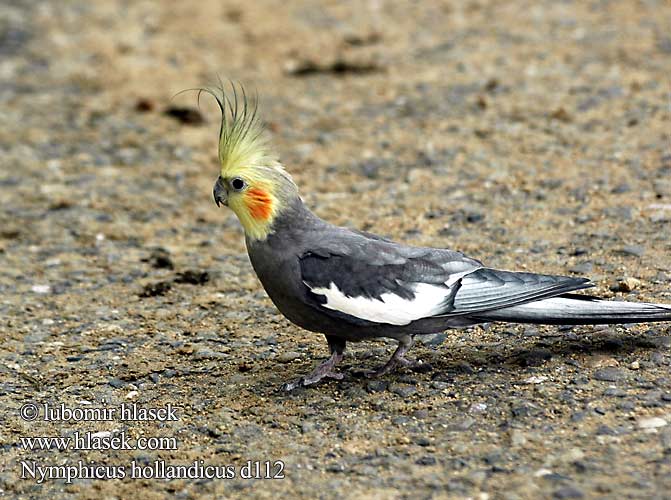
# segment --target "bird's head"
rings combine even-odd
[[[221,169],[212,191],[216,205],[226,205],[235,212],[249,239],[262,240],[272,233],[273,223],[277,216],[299,196],[296,185],[269,148],[263,133],[263,129],[257,117],[257,99],[249,100],[242,86],[239,91],[231,83],[232,97],[227,95],[221,85],[218,89],[200,89],[216,98],[222,115],[219,136],[219,158]]]

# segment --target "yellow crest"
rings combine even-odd
[[[219,135],[218,153],[220,164],[220,176],[226,183],[238,178],[244,182],[244,189],[238,193],[231,194],[229,198],[229,207],[236,213],[247,235],[253,239],[264,239],[272,230],[272,223],[276,216],[289,202],[292,198],[298,197],[297,189],[291,178],[268,147],[262,126],[257,116],[257,97],[249,99],[242,84],[238,87],[231,82],[232,98],[227,95],[220,81],[217,89],[199,88],[198,99],[203,91],[215,98],[221,112],[221,121]]]

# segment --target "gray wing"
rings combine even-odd
[[[330,316],[356,324],[369,323],[402,325],[430,317],[466,316],[525,303],[591,286],[586,279],[493,270],[483,267],[481,263],[455,251],[405,246],[385,240],[369,238],[359,233],[349,232],[316,244],[300,257],[301,277],[307,288],[306,301]]]
[[[588,279],[553,275],[548,275],[532,273],[503,271],[487,268],[481,268],[461,278],[461,285],[453,303],[453,315],[470,315],[482,312],[505,308],[559,295],[573,291],[594,286]]]

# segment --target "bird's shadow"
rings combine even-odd
[[[510,347],[511,343],[517,345],[521,339],[512,338],[510,344],[505,340],[499,343],[480,346],[476,345],[460,350],[458,354],[450,353],[446,356],[432,355],[429,361],[435,370],[455,368],[460,369],[466,363],[481,369],[496,368],[496,370],[517,371],[525,367],[539,366],[553,358],[569,360],[574,364],[583,364],[576,361],[576,355],[587,357],[600,355],[621,356],[643,351],[647,351],[668,347],[671,339],[665,334],[654,336],[647,333],[633,334],[622,333],[605,336],[559,336],[543,337],[532,340],[522,340],[526,345],[522,347]],[[501,352],[501,346],[506,343],[505,352]]]
[[[501,336],[500,341],[487,343],[469,342],[456,348],[446,342],[435,346],[417,346],[413,353],[425,363],[416,369],[401,369],[381,378],[388,382],[407,381],[409,377],[420,380],[450,379],[485,372],[507,373],[517,377],[527,368],[540,367],[554,358],[576,366],[591,366],[587,358],[598,356],[620,357],[657,350],[668,350],[671,346],[671,330],[660,330],[642,333],[624,332],[604,334],[600,332],[586,332],[529,338],[522,335]],[[364,371],[388,360],[384,355],[377,356],[371,355],[370,350],[361,350],[345,360],[339,367],[346,377],[341,381],[323,381],[313,386],[295,389],[294,391],[308,390],[312,387],[328,385],[346,387],[365,384]],[[285,371],[280,375],[273,371],[268,378],[258,382],[258,389],[271,386],[279,387],[283,381],[279,377],[299,377],[313,368],[322,359],[314,359],[311,364],[297,366],[295,371]],[[275,395],[287,394],[279,390],[274,390]],[[525,346],[517,347],[521,342]],[[388,356],[392,353],[390,348]]]

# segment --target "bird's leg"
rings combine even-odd
[[[321,363],[309,374],[294,381],[286,383],[282,385],[282,390],[290,391],[299,386],[307,386],[315,383],[325,378],[331,378],[341,380],[345,374],[334,370],[335,366],[343,359],[346,341],[337,337],[326,335],[331,355],[328,359]]]
[[[381,376],[391,372],[400,366],[409,367],[414,367],[422,364],[421,361],[411,360],[405,358],[405,354],[410,350],[414,343],[414,335],[405,335],[399,339],[399,344],[392,356],[386,364],[373,371],[366,374],[367,377],[372,378]]]

